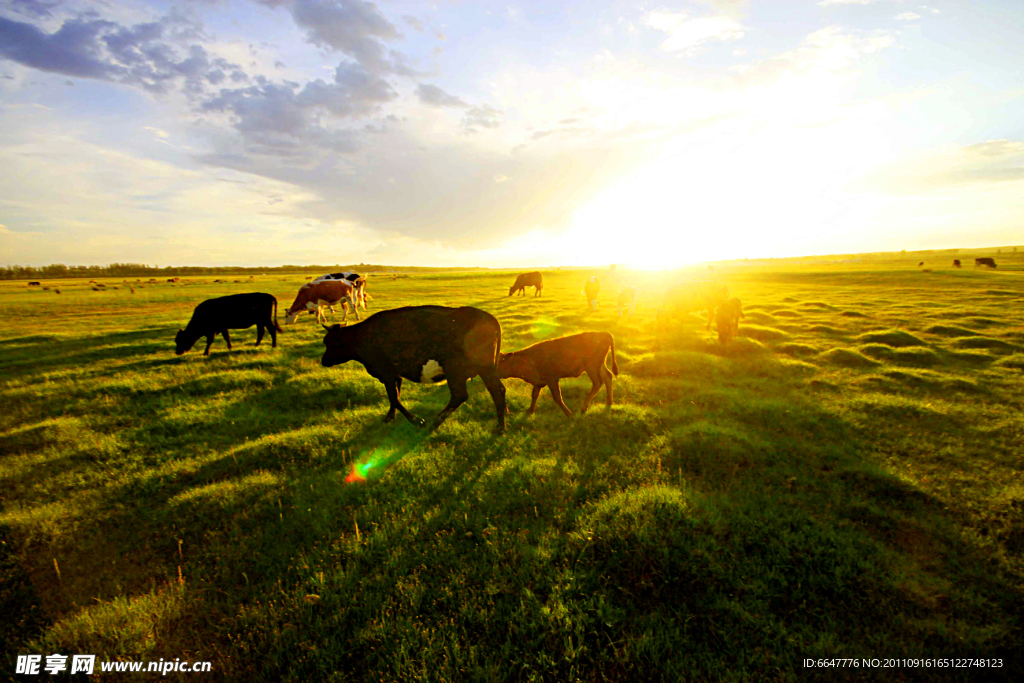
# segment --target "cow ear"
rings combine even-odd
[[[321,323],[321,325],[325,330],[329,332],[331,328],[326,325],[325,325]]]

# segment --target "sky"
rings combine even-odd
[[[1024,3],[1019,0],[698,0],[677,3],[358,0],[0,0],[0,265],[144,263],[154,265],[373,264],[498,267],[623,264],[661,269],[706,260],[1018,244],[1024,234]]]

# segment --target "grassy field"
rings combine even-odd
[[[1024,259],[1002,256],[998,271],[917,266],[909,260],[714,269],[745,306],[739,337],[723,348],[695,313],[656,330],[654,313],[673,280],[708,279],[709,270],[671,273],[547,272],[543,298],[508,298],[508,273],[410,275],[370,280],[371,311],[411,304],[473,305],[493,313],[503,325],[503,351],[587,329],[614,333],[619,367],[615,404],[566,419],[545,390],[534,417],[526,417],[530,386],[506,379],[512,413],[505,436],[494,436],[493,404],[479,379],[470,382],[471,399],[433,435],[399,420],[385,426],[386,395],[358,364],[322,369],[323,331],[310,315],[254,349],[255,329],[234,332],[232,353],[219,338],[208,357],[173,354],[173,336],[200,300],[230,293],[266,290],[286,308],[305,277],[208,278],[95,291],[83,281],[45,282],[46,292],[19,282],[0,282],[0,542],[0,636],[10,674],[16,654],[97,654],[99,659],[209,659],[214,671],[178,678],[256,681],[425,681],[864,680],[1020,680],[1024,595]],[[806,669],[804,658],[926,658],[1002,658],[1002,669]],[[447,403],[448,389],[406,383],[402,401],[428,421]],[[612,306],[616,280],[639,287],[637,314],[619,321]],[[603,280],[601,308],[590,314],[579,290],[591,273]],[[590,384],[586,377],[561,382],[566,403],[576,412]]]

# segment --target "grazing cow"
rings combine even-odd
[[[559,386],[559,378],[578,377],[586,371],[593,385],[583,402],[581,412],[585,413],[602,385],[606,386],[607,405],[611,407],[613,398],[612,375],[618,375],[613,336],[607,332],[587,332],[578,334],[537,343],[520,351],[502,354],[498,367],[498,376],[502,379],[512,377],[521,379],[533,385],[532,400],[528,413],[533,414],[540,393],[545,385],[549,388],[553,399],[568,417],[573,413],[563,402]],[[608,370],[604,363],[610,349],[612,360],[612,371]]]
[[[435,429],[468,398],[467,381],[474,376],[480,375],[493,400],[497,414],[497,432],[505,431],[505,389],[497,373],[501,341],[500,323],[490,314],[472,307],[413,306],[392,309],[376,313],[363,322],[347,327],[336,324],[328,329],[324,341],[326,348],[321,363],[326,368],[353,360],[362,363],[369,374],[385,385],[390,407],[383,421],[392,422],[398,410],[415,426],[424,426],[424,421],[410,413],[400,401],[403,378],[417,383],[436,384],[447,380],[450,393],[449,403],[438,415],[430,429]]]
[[[961,263],[959,259],[954,259],[953,262],[953,267],[958,268],[962,268]]]
[[[990,268],[997,268],[995,261],[989,257],[983,257],[981,258],[976,258],[975,263],[976,267],[982,266],[986,266]]]
[[[41,282],[35,281],[30,281],[32,282],[28,282],[28,286],[41,286]]]
[[[594,276],[587,281],[584,287],[584,293],[587,297],[588,305],[592,311],[597,311],[597,296],[600,290],[600,284],[596,276]]]
[[[620,318],[624,311],[632,315],[635,311],[637,293],[635,287],[629,286],[620,291],[618,297],[617,308]]]
[[[739,320],[744,317],[740,300],[737,298],[731,298],[720,304],[717,309],[717,325],[719,340],[722,344],[726,343],[734,336],[738,333]]]
[[[313,283],[330,280],[344,280],[352,283],[355,287],[356,303],[364,310],[366,310],[366,300],[369,298],[365,291],[366,285],[366,277],[362,276],[357,273],[349,271],[333,273],[317,277],[310,282]],[[329,307],[332,313],[334,313],[333,307]]]
[[[176,355],[181,355],[190,350],[199,338],[205,336],[208,341],[203,355],[208,356],[212,344],[217,333],[221,333],[230,351],[232,347],[228,329],[245,329],[257,325],[257,339],[255,345],[259,345],[267,329],[272,337],[272,347],[276,347],[276,335],[281,329],[276,320],[277,314],[277,299],[268,293],[243,293],[206,300],[197,306],[186,328],[178,331],[175,338],[176,346]]]
[[[543,288],[542,273],[538,271],[528,273],[520,274],[517,278],[514,284],[509,291],[509,296],[516,292],[522,293],[525,297],[525,287],[535,287],[535,297],[540,296]]]
[[[924,265],[924,262],[922,261],[923,262],[919,262],[918,267],[920,267]]]
[[[728,288],[723,284],[712,282],[695,282],[677,285],[671,288],[666,295],[666,310],[658,313],[659,322],[664,318],[670,317],[674,314],[683,315],[692,311],[706,310],[708,315],[706,329],[709,330],[715,315],[715,309],[728,298]]]
[[[326,321],[326,316],[321,309],[325,306],[331,306],[341,303],[344,313],[343,321],[346,321],[350,305],[357,320],[359,320],[358,311],[355,304],[355,285],[345,280],[325,280],[320,282],[310,283],[302,286],[298,292],[294,301],[285,314],[285,324],[291,324],[297,319],[300,312],[304,310],[317,314],[318,321]]]

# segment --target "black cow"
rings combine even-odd
[[[272,340],[272,347],[276,347],[276,334],[283,329],[277,324],[277,299],[268,293],[244,293],[206,300],[197,306],[186,328],[178,332],[175,338],[177,355],[181,355],[190,350],[199,338],[206,336],[207,344],[203,355],[209,355],[210,348],[217,333],[222,333],[230,351],[231,345],[228,329],[245,329],[257,324],[257,335],[256,346],[260,343],[266,330],[269,330]]]
[[[953,267],[957,268],[961,268],[961,263],[959,259],[954,259],[953,262]]]
[[[983,257],[981,258],[976,258],[975,263],[976,267],[981,266],[986,266],[990,268],[997,268],[995,261],[989,257]]]
[[[525,288],[531,286],[535,288],[535,297],[540,296],[543,288],[542,273],[538,271],[528,273],[520,274],[517,278],[514,284],[509,291],[509,296],[516,292],[522,293],[525,297]]]
[[[474,376],[480,375],[494,402],[497,413],[497,433],[505,430],[505,389],[497,374],[501,342],[500,323],[490,314],[472,307],[412,306],[379,312],[360,323],[346,327],[336,324],[328,328],[324,341],[326,348],[321,363],[326,368],[354,360],[362,363],[369,374],[385,385],[390,407],[383,421],[391,422],[399,410],[414,426],[424,426],[424,421],[410,413],[400,402],[402,379],[430,384],[448,381],[450,402],[438,415],[430,429],[435,429],[468,398],[467,381]]]
[[[32,282],[28,282],[28,286],[41,286],[41,282],[35,281],[30,281]]]

